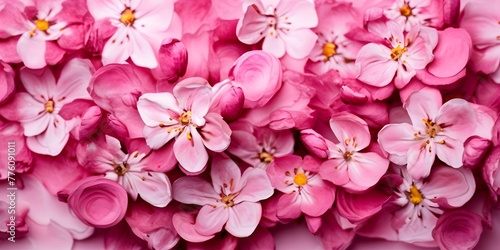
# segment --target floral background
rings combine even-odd
[[[0,0],[0,157],[0,247],[11,249],[383,249],[390,247],[401,249],[495,249],[500,228],[499,196],[500,192],[500,0],[107,0]]]

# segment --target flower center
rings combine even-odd
[[[46,102],[44,106],[45,106],[45,111],[49,113],[53,113],[54,109],[54,101],[52,100],[50,100]]]
[[[269,153],[264,150],[259,154],[259,158],[261,162],[269,163],[273,161],[274,157],[273,155]]]
[[[391,55],[390,55],[392,59],[396,61],[397,60],[401,57],[403,53],[407,51],[407,50],[406,46],[405,48],[401,48],[401,46],[399,45],[395,48],[391,49]]]
[[[410,194],[408,196],[409,200],[414,204],[417,205],[422,202],[423,198],[422,194],[420,192],[416,187],[415,185],[411,185],[410,188]]]
[[[325,60],[326,61],[331,57],[336,54],[336,50],[337,46],[333,43],[329,42],[323,46],[323,49],[322,54],[327,57]]]
[[[352,159],[352,155],[355,153],[351,151],[348,151],[344,153],[344,158],[347,162],[348,161]]]
[[[127,171],[128,173],[128,169],[129,167],[127,163],[124,163],[120,164],[114,164],[114,169],[115,173],[119,175],[119,176],[123,176]]]
[[[431,120],[424,119],[422,120],[426,126],[426,133],[432,138],[433,138],[438,134],[436,133],[440,132],[444,130],[437,124]]]
[[[409,3],[405,3],[400,9],[400,11],[399,9],[401,15],[407,17],[411,16],[412,14],[412,8],[407,4]]]
[[[188,111],[184,113],[178,118],[180,119],[178,119],[180,123],[184,126],[190,125],[188,124],[191,122],[191,118],[192,112],[190,111]]]
[[[121,14],[120,21],[127,26],[131,26],[133,25],[135,20],[134,11],[133,12],[130,8],[126,8]]]
[[[36,26],[37,29],[41,31],[47,31],[49,29],[50,25],[48,21],[41,19],[42,20],[37,20],[34,22]]]
[[[221,194],[221,202],[223,202],[227,207],[231,207],[235,204],[234,203],[233,199],[238,195],[236,194],[228,194],[230,195]]]
[[[294,183],[299,186],[303,186],[307,184],[307,176],[303,173],[299,173],[294,176]]]

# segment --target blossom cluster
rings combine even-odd
[[[500,220],[500,47],[500,0],[59,0],[0,0],[0,123],[0,182],[1,190],[16,190],[15,208],[11,214],[9,196],[0,195],[0,246],[12,249],[344,249],[374,249],[362,244],[384,244],[401,249],[424,247],[446,249],[494,249]],[[15,167],[7,166],[8,145],[15,145]]]

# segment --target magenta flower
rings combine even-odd
[[[229,146],[231,131],[229,127],[219,114],[211,110],[212,97],[213,93],[206,80],[199,78],[188,78],[177,84],[173,90],[173,94],[165,92],[163,93],[148,93],[141,96],[137,103],[137,108],[142,119],[146,125],[143,130],[148,146],[154,149],[158,149],[175,137],[174,149],[174,153],[177,159],[184,170],[191,174],[195,174],[203,171],[208,160],[208,154],[206,148],[216,152],[222,152]]]
[[[293,155],[289,155],[277,159],[268,167],[267,172],[273,186],[278,190],[283,193],[279,199],[277,206],[277,218],[285,220],[296,219],[303,213],[309,216],[316,217],[320,216],[326,212],[333,204],[335,197],[335,189],[323,181],[316,171],[319,167],[320,163],[311,156],[307,156],[302,160],[300,156]]]
[[[402,89],[416,74],[416,70],[424,69],[434,58],[432,52],[437,44],[437,31],[431,28],[415,26],[405,35],[400,25],[393,21],[389,21],[384,24],[377,22],[368,25],[369,31],[385,40],[384,44],[370,43],[361,48],[356,59],[356,64],[360,68],[360,72],[357,78],[365,83],[373,86],[382,87],[387,85],[394,79],[395,86]]]
[[[20,74],[23,85],[27,92],[18,92],[12,102],[9,103],[2,107],[5,117],[10,120],[19,121],[24,129],[24,135],[28,137],[27,142],[28,148],[34,152],[54,156],[60,153],[69,139],[69,132],[74,128],[77,123],[78,117],[67,121],[58,114],[64,106],[78,99],[91,99],[89,94],[86,90],[92,73],[92,67],[87,61],[80,59],[72,59],[63,69],[56,84],[55,78],[52,72],[47,68],[40,70],[32,70],[27,68],[23,68]]]
[[[273,189],[264,170],[255,168],[248,168],[242,175],[240,170],[236,164],[231,160],[218,157],[212,161],[211,169],[212,185],[208,182],[199,177],[182,177],[173,183],[173,198],[180,202],[188,204],[194,204],[202,206],[198,214],[194,225],[195,230],[199,234],[213,237],[213,235],[221,231],[224,226],[227,231],[234,236],[239,237],[246,237],[251,235],[256,228],[262,215],[262,209],[261,205],[258,201],[269,198],[273,193]]]
[[[429,175],[431,168],[436,156],[445,163],[455,168],[462,167],[462,157],[464,150],[463,142],[474,132],[476,125],[476,116],[470,104],[466,101],[462,99],[453,99],[442,105],[441,96],[432,96],[422,91],[412,94],[407,100],[405,108],[411,119],[412,124],[403,123],[399,124],[390,124],[383,127],[378,134],[380,146],[391,155],[391,159],[394,163],[402,165],[407,164],[408,171],[413,178],[420,179]]]
[[[152,158],[154,153],[145,152],[137,150],[138,148],[129,145],[127,149],[130,152],[127,154],[122,151],[122,147],[119,140],[108,135],[86,145],[85,150],[85,158],[80,160],[81,164],[92,172],[97,173],[104,174],[106,178],[117,182],[123,187],[134,201],[140,196],[143,200],[156,207],[165,207],[171,200],[171,185],[169,179],[164,173],[152,171],[153,167],[148,158]],[[135,139],[139,141],[144,139]]]
[[[243,8],[245,12],[244,16],[239,20],[237,28],[237,36],[240,41],[247,44],[255,44],[264,38],[262,49],[280,58],[287,54],[292,58],[301,59],[308,56],[316,41],[317,37],[310,29],[315,27],[318,23],[318,18],[314,7],[314,3],[306,0],[281,0],[277,1],[267,0],[251,0],[244,3]]]
[[[437,224],[432,233],[433,237],[436,241],[440,249],[474,249],[480,238],[483,231],[482,218],[477,214],[467,210],[463,209],[461,210],[457,210],[446,212],[438,219]]]
[[[366,122],[354,115],[344,112],[334,115],[330,120],[330,127],[339,142],[336,144],[330,141],[326,141],[329,151],[328,160],[321,164],[319,169],[319,173],[323,179],[327,180],[338,186],[342,186],[350,190],[363,191],[376,184],[386,171],[389,165],[389,160],[374,152],[360,152],[370,145],[371,137]]]
[[[151,0],[88,0],[87,3],[89,11],[98,22],[103,21],[107,22],[116,28],[114,33],[104,46],[102,54],[102,60],[104,65],[112,63],[124,63],[129,57],[137,65],[142,67],[153,68],[158,67],[158,62],[156,58],[156,53],[159,49],[164,38],[169,37],[167,31],[172,20],[173,12],[173,1]]]

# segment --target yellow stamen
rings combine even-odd
[[[407,4],[409,3],[405,3],[400,9],[400,14],[403,16],[408,17],[412,15],[412,8]]]
[[[400,48],[402,47],[398,44],[399,45],[395,48],[391,49],[391,59],[395,60],[395,61],[399,59],[403,54],[403,53],[407,51],[407,50],[406,46],[405,48]]]
[[[120,21],[127,26],[131,26],[133,25],[135,20],[134,11],[133,12],[130,8],[126,8],[121,14]]]
[[[50,100],[49,101],[45,103],[45,109],[48,113],[52,113],[54,110],[54,101]]]
[[[336,50],[337,46],[333,43],[329,43],[331,42],[324,44],[322,54],[326,57],[325,60],[326,61],[328,61],[328,59],[336,54]]]
[[[274,157],[273,155],[269,153],[264,150],[262,150],[264,151],[259,154],[259,158],[261,162],[269,163],[273,161]]]
[[[191,116],[192,112],[190,111],[188,111],[184,113],[179,117],[178,121],[181,122],[182,125],[185,126],[189,125],[189,124],[191,121]]]
[[[410,188],[410,193],[408,197],[413,204],[418,205],[421,201],[422,203],[423,198],[422,194],[420,192],[416,187],[415,185],[411,185]]]
[[[232,200],[238,195],[236,194],[231,194],[229,195],[221,194],[221,202],[223,202],[226,206],[227,207],[232,207],[234,205],[234,201]]]
[[[424,119],[422,120],[426,126],[426,133],[432,138],[434,138],[437,134],[438,133],[443,131],[443,129],[437,124],[431,120]]]
[[[34,22],[36,26],[37,29],[41,31],[46,31],[48,30],[50,26],[49,22],[46,21],[46,20],[40,19],[42,20],[37,20]]]
[[[119,176],[123,176],[127,171],[128,173],[128,164],[126,163],[122,163],[124,164],[115,164],[113,165],[115,173],[119,175]]]
[[[294,176],[294,183],[298,185],[299,186],[303,186],[307,184],[307,176],[303,173],[299,173]]]

